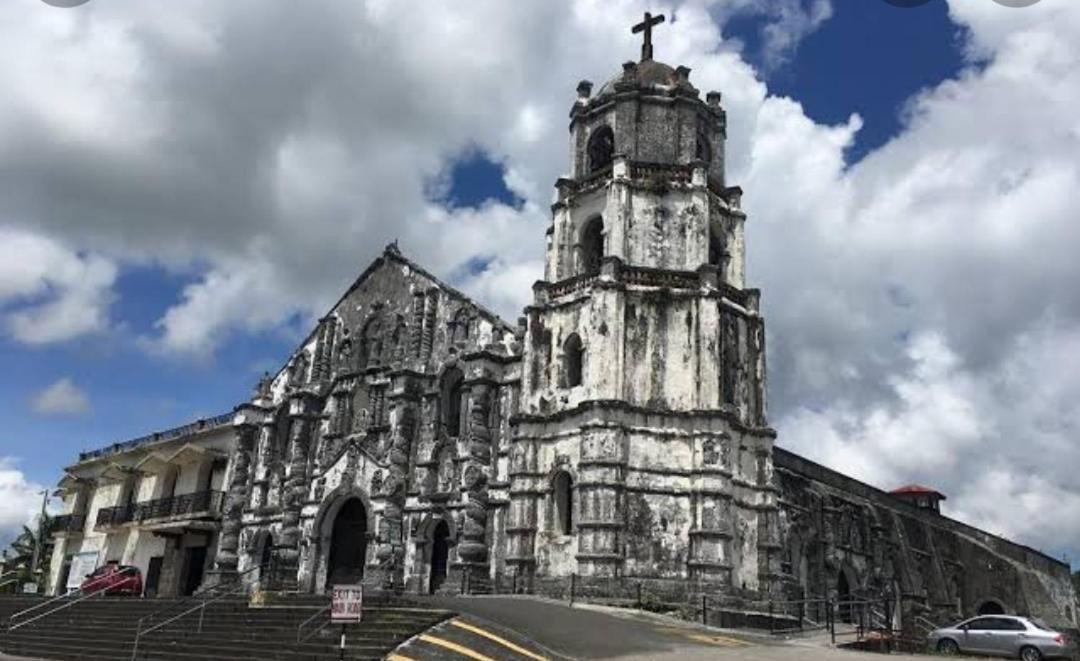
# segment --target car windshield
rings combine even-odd
[[[1034,626],[1039,629],[1046,631],[1053,631],[1043,620],[1036,618],[1028,618],[1027,620]]]

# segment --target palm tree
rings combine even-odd
[[[53,544],[50,532],[52,518],[43,512],[38,520],[37,530],[25,524],[22,530],[4,552],[4,571],[9,572],[13,570],[17,573],[5,577],[0,583],[0,592],[14,591],[16,587],[27,582],[35,582],[37,573],[43,569],[50,559]],[[39,534],[41,531],[41,544],[37,559],[37,567],[33,566]]]

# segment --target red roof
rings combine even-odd
[[[932,495],[937,497],[942,500],[946,500],[946,496],[936,490],[920,485],[910,484],[891,491],[890,493],[894,495]]]

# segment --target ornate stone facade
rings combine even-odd
[[[724,181],[726,116],[715,91],[702,100],[685,67],[672,68],[649,58],[630,64],[596,92],[584,81],[571,111],[571,176],[558,181],[543,276],[520,323],[509,325],[389,248],[357,280],[276,375],[236,414],[237,436],[216,568],[224,572],[249,570],[272,558],[293,573],[302,589],[318,592],[344,579],[413,592],[456,591],[469,581],[512,580],[520,590],[546,591],[576,575],[583,583],[640,578],[676,593],[829,596],[862,593],[909,595],[926,609],[949,607],[970,613],[990,600],[1062,623],[1075,617],[1075,598],[1063,563],[923,510],[775,448],[776,433],[767,425],[765,338],[759,291],[746,287],[742,192]],[[1008,574],[1011,588],[991,584]]]

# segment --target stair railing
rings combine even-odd
[[[299,624],[297,628],[297,633],[296,640],[297,644],[301,643],[309,639],[325,628],[330,622],[329,618],[319,624],[320,625],[304,635],[303,630],[320,616],[326,613],[330,610],[332,605],[327,605],[319,610]]]
[[[0,590],[11,584],[16,583],[19,579],[18,575],[21,570],[12,570],[0,574]]]
[[[138,620],[130,660],[135,661],[141,639],[146,635],[178,620],[196,611],[200,612],[197,630],[198,634],[202,632],[203,622],[206,607],[246,589],[243,577],[256,571],[261,571],[269,565],[257,565],[234,575],[230,581],[221,583],[198,592],[181,601],[142,617]],[[147,621],[167,615],[165,619],[145,628]],[[170,615],[177,610],[181,612]]]
[[[18,612],[9,617],[7,629],[9,632],[53,614],[66,609],[76,604],[122,586],[129,582],[135,582],[137,569],[132,566],[117,572],[119,574],[132,574],[117,583],[110,583],[99,588],[88,591],[81,588],[70,593],[58,596]],[[50,606],[65,599],[69,601],[56,607],[22,621],[14,622],[14,620],[27,616],[31,612]]]

